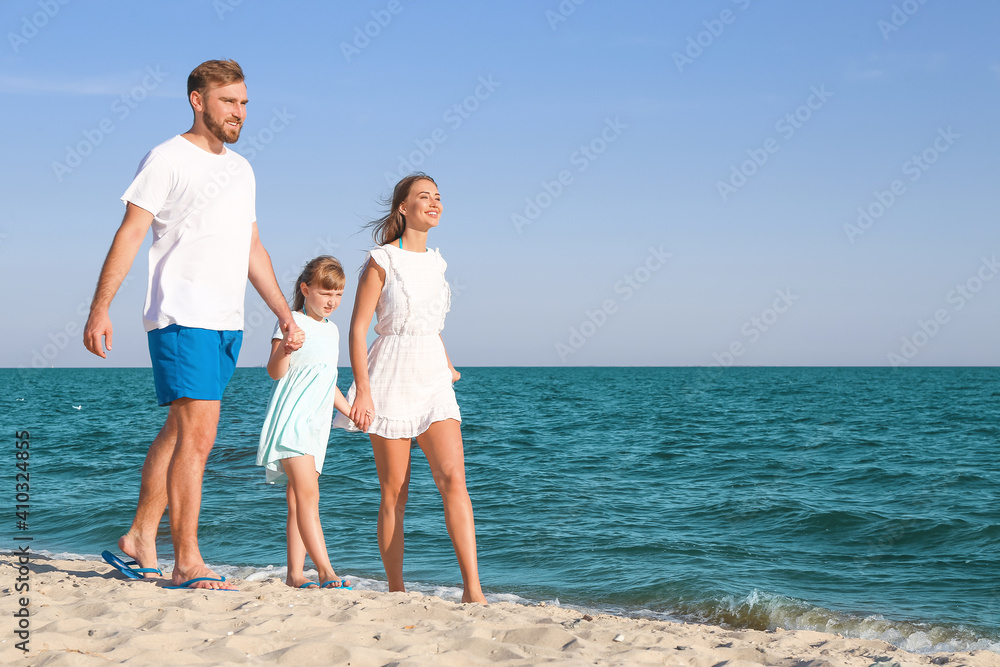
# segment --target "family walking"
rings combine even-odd
[[[445,519],[463,578],[463,602],[486,602],[479,582],[472,503],[467,492],[459,409],[452,384],[461,377],[450,361],[440,334],[451,301],[441,252],[427,247],[428,234],[439,222],[443,207],[436,182],[425,174],[412,174],[397,183],[385,216],[370,223],[376,243],[361,270],[349,332],[350,360],[354,381],[346,397],[336,388],[340,332],[328,318],[339,304],[346,286],[346,274],[337,259],[323,255],[307,263],[293,287],[291,309],[276,281],[270,258],[259,238],[255,210],[255,181],[250,163],[224,145],[237,142],[246,114],[247,95],[243,72],[235,61],[206,61],[188,77],[188,98],[195,117],[191,128],[149,151],[122,198],[127,210],[103,265],[84,334],[85,347],[104,359],[113,346],[109,308],[149,229],[153,229],[144,317],[158,403],[170,409],[145,458],[135,519],[117,544],[132,562],[105,551],[104,558],[132,579],[158,575],[155,532],[167,506],[175,555],[172,587],[234,590],[230,583],[207,567],[199,549],[197,533],[204,468],[214,442],[223,392],[234,371],[242,342],[243,304],[248,279],[278,319],[266,368],[274,382],[256,456],[269,482],[286,485],[288,584],[297,587],[348,588],[350,583],[336,574],[327,552],[319,514],[319,479],[332,426],[369,435],[381,492],[376,538],[391,591],[403,591],[403,527],[410,475],[411,442],[414,438],[428,461],[444,505]],[[319,581],[308,580],[303,572],[307,554],[316,566]],[[374,315],[377,340],[366,350],[366,334]]]

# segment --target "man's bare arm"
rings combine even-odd
[[[251,283],[266,304],[277,317],[282,330],[285,334],[286,339],[290,339],[289,334],[298,330],[284,296],[277,282],[269,255],[260,240],[256,222],[253,223],[248,276]],[[298,349],[302,344],[293,345],[290,340],[287,346],[291,349]]]
[[[83,341],[87,349],[96,355],[106,359],[105,350],[112,350],[112,325],[109,314],[109,309],[113,299],[129,271],[154,217],[152,213],[128,202],[123,220],[115,236],[102,268],[90,309],[90,313],[84,330]]]

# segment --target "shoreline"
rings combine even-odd
[[[8,624],[0,642],[0,664],[24,667],[30,665],[167,664],[241,664],[350,665],[422,664],[449,665],[612,664],[715,665],[719,663],[803,666],[934,665],[1000,666],[1000,654],[985,650],[915,655],[884,641],[848,638],[809,630],[732,630],[719,627],[585,612],[553,605],[498,602],[487,606],[465,605],[418,593],[292,589],[276,578],[239,582],[239,592],[166,590],[149,581],[126,581],[103,561],[57,560],[33,554],[27,592],[16,592],[17,555],[0,554],[3,600],[0,614]],[[29,653],[15,649],[19,598],[29,599]]]

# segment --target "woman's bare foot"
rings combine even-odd
[[[474,603],[488,605],[487,601],[481,590],[477,590],[474,594],[467,591],[463,591],[462,603]]]
[[[319,578],[321,587],[326,588],[335,588],[350,587],[351,585],[350,581],[342,579],[332,569],[327,572],[321,572]]]
[[[139,568],[155,568],[159,569],[155,541],[155,535],[152,540],[146,541],[142,540],[137,534],[130,530],[130,531],[118,539],[118,547],[125,554],[137,562]],[[142,573],[143,578],[160,578],[160,575],[150,572]]]

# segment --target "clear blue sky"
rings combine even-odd
[[[86,353],[79,335],[101,264],[124,211],[119,198],[147,150],[191,125],[184,84],[191,69],[206,58],[236,58],[246,71],[251,106],[238,150],[251,158],[257,177],[257,221],[284,290],[305,259],[331,251],[350,269],[348,295],[334,317],[346,339],[356,273],[372,241],[360,225],[372,217],[404,160],[437,178],[446,208],[430,240],[446,257],[455,295],[444,336],[455,365],[889,365],[894,358],[912,365],[998,365],[1000,278],[996,188],[1000,91],[1000,5],[993,1],[846,0],[835,3],[747,0],[659,3],[556,0],[485,2],[392,1],[280,3],[228,0],[157,3],[8,0],[1,8],[0,85],[5,133],[0,173],[1,366],[147,366],[148,354],[140,320],[147,266],[144,247],[111,310],[117,337],[108,362]],[[247,300],[248,326],[240,365],[263,364],[273,323],[254,294]]]

